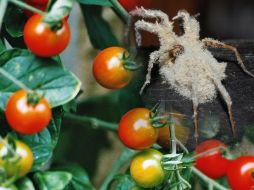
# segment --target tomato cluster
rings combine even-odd
[[[229,160],[223,156],[223,150],[227,146],[218,140],[211,139],[213,140],[208,140],[202,143],[196,147],[196,155],[198,158],[196,159],[195,166],[201,171],[209,177],[213,179],[217,179],[226,176],[229,184],[232,190],[252,190],[254,187],[254,181],[253,177],[254,169],[254,156],[241,156],[234,160]]]

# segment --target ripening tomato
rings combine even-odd
[[[153,127],[151,122],[150,121],[150,110],[145,108],[136,108],[127,112],[121,119],[118,128],[118,133],[119,137],[123,144],[130,148],[137,150],[142,150],[150,147],[156,142],[158,135],[158,129]]]
[[[165,177],[165,173],[162,167],[160,162],[162,158],[163,155],[158,151],[154,149],[148,149],[138,153],[133,159],[130,166],[130,173],[133,179],[137,184],[138,185],[145,188],[151,188],[155,187],[159,185],[163,182]]]
[[[33,3],[38,4],[47,4],[48,2],[48,0],[29,0]]]
[[[136,7],[140,7],[143,6],[144,8],[148,8],[151,3],[151,0],[118,0],[119,2],[128,12],[136,8]]]
[[[173,118],[175,129],[175,135],[178,140],[182,142],[180,143],[186,144],[189,136],[189,128],[185,127],[183,124],[183,119],[181,115],[182,114],[175,113],[177,114],[173,114]],[[169,126],[165,126],[161,128],[160,127],[157,142],[158,144],[164,148],[169,148],[170,146],[170,133]]]
[[[133,73],[129,70],[125,69],[124,64],[124,55],[128,56],[128,52],[123,48],[119,47],[111,47],[105,49],[98,54],[95,59],[93,65],[93,74],[97,82],[104,87],[110,89],[118,89],[122,88],[128,84],[132,78]]]
[[[27,134],[29,135],[37,133],[43,130],[49,123],[52,115],[50,106],[46,99],[44,98],[39,99],[37,103],[36,104],[32,103],[29,103],[28,94],[25,90],[20,90],[16,92],[9,98],[9,99],[7,103],[5,112],[7,120],[10,126],[16,131],[22,134]]]
[[[196,163],[195,164],[196,168],[197,168],[209,177],[213,179],[217,179],[226,175],[228,166],[230,162],[230,161],[222,156],[222,153],[220,149],[214,150],[212,150],[221,147],[226,147],[226,145],[221,142],[221,141],[213,139],[211,139],[203,142],[196,147],[196,154],[201,154],[206,152],[208,153],[196,159]],[[210,152],[208,151],[211,150]]]
[[[253,177],[254,171],[254,156],[241,156],[235,160],[231,161],[231,162],[229,165],[227,172],[227,179],[232,190],[253,190],[254,188],[254,175]]]
[[[69,42],[70,38],[70,29],[68,24],[64,18],[60,26],[53,29],[47,24],[43,22],[43,17],[40,15],[36,14],[28,19],[27,23],[25,24],[24,31],[24,39],[27,46],[33,53],[39,56],[44,57],[51,57],[60,54],[67,46]]]
[[[7,156],[10,150],[9,149],[12,146],[10,145],[9,144],[9,148],[7,148],[8,142],[6,138],[0,143],[0,166],[4,168],[6,173],[8,177],[11,177],[17,174],[18,174],[19,177],[23,177],[24,176],[31,170],[33,162],[33,154],[31,150],[27,145],[22,142],[18,140],[14,140],[15,145],[16,149],[14,150],[17,155],[19,156],[19,160],[16,162],[8,161],[8,158],[3,158]]]

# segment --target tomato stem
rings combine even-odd
[[[31,91],[31,89],[29,88],[23,83],[14,77],[9,73],[2,68],[0,68],[0,74],[7,79],[13,82],[14,84],[22,89],[24,89],[28,91]]]
[[[20,7],[36,13],[42,15],[43,15],[45,14],[46,13],[38,9],[23,2],[18,0],[7,0],[10,2]]]
[[[0,30],[1,32],[1,27],[3,22],[4,16],[5,13],[7,8],[8,2],[8,0],[1,0],[0,3]]]
[[[129,14],[122,6],[118,1],[119,0],[110,0],[110,1],[112,4],[114,9],[121,18],[125,23],[128,23],[130,16]]]
[[[169,115],[169,123],[168,121],[169,125],[170,135],[170,139],[169,139],[171,143],[171,154],[176,154],[177,150],[176,152],[176,145],[177,147],[176,142],[175,130],[174,119],[172,115]]]
[[[94,117],[85,116],[75,115],[77,114],[66,113],[64,116],[64,118],[72,121],[82,125],[88,124],[89,125],[96,128],[100,128],[113,131],[117,131],[117,130],[118,125],[117,124],[105,121],[99,119]]]
[[[110,188],[108,187],[110,183],[113,179],[121,167],[130,159],[136,154],[136,151],[128,149],[129,148],[125,148],[122,152],[113,166],[110,171],[110,174],[107,176],[102,185],[100,188],[100,190],[106,190]]]

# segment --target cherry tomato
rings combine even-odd
[[[118,133],[119,137],[123,144],[130,148],[138,150],[142,150],[148,148],[153,144],[156,142],[158,135],[158,129],[154,128],[149,120],[150,120],[149,116],[150,110],[145,108],[135,108],[126,113],[121,119],[118,128]]]
[[[127,54],[127,52],[124,48],[118,47],[111,47],[105,49],[98,54],[95,59],[93,65],[93,74],[97,82],[104,87],[110,89],[118,89],[122,88],[127,85],[130,81],[132,77],[132,72],[126,69],[125,69],[123,64],[124,62],[123,58],[124,54]]]
[[[48,0],[37,0],[39,1],[33,0],[25,0],[25,3],[42,11],[46,11],[47,7]],[[24,11],[25,15],[29,18],[34,15],[37,14],[33,12],[26,9],[24,9]]]
[[[254,180],[253,176],[254,172],[254,156],[242,156],[230,162],[227,172],[227,179],[232,190],[253,190],[254,188]]]
[[[130,173],[133,179],[137,184],[138,185],[145,188],[152,188],[157,186],[161,184],[165,178],[165,174],[160,162],[162,158],[163,155],[158,151],[154,149],[147,149],[137,154],[133,159],[131,163],[130,169]]]
[[[69,42],[70,38],[70,29],[68,24],[65,19],[62,22],[62,26],[58,29],[53,30],[45,23],[43,23],[43,17],[40,15],[36,14],[28,19],[27,23],[25,24],[24,31],[24,39],[27,46],[33,53],[39,56],[44,57],[51,57],[60,54],[67,46]]]
[[[22,142],[18,140],[13,141],[15,142],[16,150],[13,149],[19,157],[19,161],[15,162],[8,161],[8,158],[4,159],[3,158],[11,151],[7,148],[8,142],[5,138],[0,144],[0,166],[4,168],[8,177],[11,177],[17,174],[18,174],[19,177],[23,177],[24,176],[31,170],[33,162],[33,154],[31,150],[27,145]],[[9,147],[11,147],[10,144]]]
[[[6,110],[5,112],[7,120],[11,127],[16,131],[22,134],[29,134],[29,135],[37,133],[41,131],[49,124],[51,117],[51,109],[49,104],[46,99],[42,98],[40,99],[36,105],[30,104],[28,101],[28,93],[24,90],[20,90],[16,92],[15,92],[9,99],[6,106]]]
[[[213,139],[211,139],[203,142],[196,147],[196,154],[202,154],[202,153],[206,154],[196,159],[196,164],[195,166],[201,171],[209,177],[213,179],[217,179],[226,175],[227,169],[230,162],[230,161],[223,157],[221,153],[221,150],[211,150],[219,147],[226,147],[226,145],[221,142],[221,141]],[[204,153],[207,152],[207,154]],[[211,151],[209,152],[210,149]]]
[[[178,114],[173,114],[174,124],[175,128],[175,132],[176,138],[184,144],[186,144],[189,136],[189,129],[183,125],[183,119],[180,114],[176,113]],[[169,148],[170,146],[170,135],[169,126],[165,126],[161,128],[160,127],[157,142],[160,145],[164,148]]]
[[[136,7],[140,7],[143,6],[144,8],[148,8],[151,3],[151,0],[118,0],[119,2],[128,12],[135,9]]]

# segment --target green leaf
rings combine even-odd
[[[16,182],[16,186],[18,187],[18,190],[35,190],[35,188],[32,182],[29,178],[25,177],[23,178],[22,178]]]
[[[121,174],[123,175],[119,175],[115,177],[115,184],[113,189],[116,190],[139,190],[139,189],[141,190],[141,188],[137,187],[137,186],[129,174]]]
[[[12,49],[13,50],[8,50],[0,54],[0,66],[14,77],[23,83],[30,88],[37,91],[45,96],[45,97],[49,102],[52,107],[56,107],[64,104],[72,100],[78,93],[80,89],[81,84],[79,80],[75,75],[68,71],[64,69],[62,65],[54,59],[45,58],[41,58],[34,55],[26,50]],[[6,101],[12,93],[20,88],[7,79],[0,75],[0,109],[4,110]]]
[[[72,179],[68,186],[67,186],[65,190],[95,190],[95,189],[91,183],[87,173],[79,166],[75,164],[63,164],[65,165],[55,168],[59,171],[66,171],[72,174]]]
[[[2,39],[0,39],[0,53],[1,53],[6,50],[6,48]]]
[[[29,146],[32,150],[34,156],[33,171],[42,169],[48,161],[49,161],[53,154],[53,152],[57,144],[59,135],[60,133],[61,120],[62,116],[62,110],[63,109],[59,108],[53,110],[53,116],[51,121],[47,128],[43,130],[43,131],[35,135],[29,136],[17,134],[17,137]]]
[[[37,172],[33,177],[35,183],[39,190],[63,190],[70,182],[72,178],[72,175],[68,172],[54,171],[56,172]]]
[[[108,0],[78,0],[79,3],[90,5],[94,5],[107,6],[112,6],[111,2]]]
[[[16,6],[12,5],[10,5],[7,10],[5,14],[4,24],[7,32],[13,37],[19,37],[23,36],[23,32],[24,26],[26,22],[27,19],[23,13],[23,10],[20,8]]]
[[[109,25],[102,17],[102,11],[101,7],[97,6],[83,5],[81,5],[82,13],[83,13],[90,40],[94,48],[101,49],[101,50],[111,46],[115,46],[119,44],[118,41],[112,32],[112,31]]]

